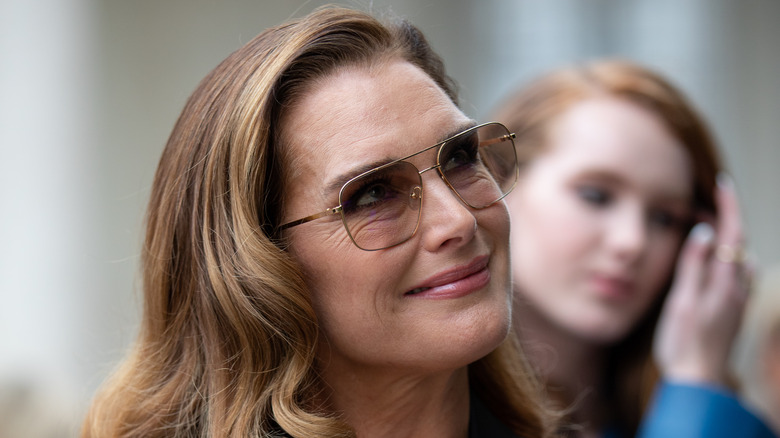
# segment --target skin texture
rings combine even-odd
[[[422,220],[415,236],[399,246],[370,253],[354,246],[337,216],[308,223],[288,230],[290,249],[303,266],[323,335],[318,351],[324,381],[333,389],[325,401],[343,413],[359,436],[431,436],[436,435],[465,436],[468,419],[468,384],[465,366],[493,350],[505,337],[509,329],[511,296],[508,243],[509,217],[503,202],[482,210],[472,210],[460,202],[433,170],[423,174]],[[405,62],[393,60],[375,66],[344,68],[316,83],[282,121],[284,137],[291,147],[298,176],[291,182],[284,220],[296,219],[338,204],[338,189],[331,184],[344,176],[355,176],[363,166],[390,160],[416,152],[473,124],[421,70]],[[420,170],[435,163],[435,150],[409,159]],[[434,283],[439,286],[415,295],[408,295],[409,290]],[[475,266],[480,267],[480,274],[464,276]]]

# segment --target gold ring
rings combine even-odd
[[[721,244],[716,247],[715,252],[715,258],[719,261],[724,263],[735,264],[742,264],[745,259],[745,253],[741,248],[728,245],[724,244]]]

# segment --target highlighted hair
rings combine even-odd
[[[140,333],[128,357],[99,392],[83,426],[83,437],[168,437],[351,436],[355,433],[335,414],[312,404],[322,387],[315,368],[315,347],[318,336],[317,320],[299,267],[273,233],[279,224],[287,171],[278,120],[310,83],[342,66],[375,62],[394,57],[408,61],[428,73],[455,103],[457,93],[440,60],[417,29],[403,21],[385,24],[362,12],[331,7],[265,31],[227,58],[201,81],[185,106],[164,149],[156,174],[148,207],[142,258],[144,307]],[[493,404],[498,415],[525,436],[544,437],[549,423],[530,374],[513,359],[520,356],[510,342],[473,368],[482,391],[496,395]]]

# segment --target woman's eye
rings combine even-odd
[[[369,205],[382,200],[386,197],[387,193],[386,186],[378,184],[374,184],[365,189],[365,190],[357,201],[357,206]]]
[[[344,207],[345,211],[353,211],[374,206],[385,201],[393,195],[391,188],[385,183],[376,181],[374,182],[370,182],[358,188],[355,192],[350,195],[344,203]]]
[[[651,224],[663,229],[668,229],[673,228],[680,224],[681,221],[677,218],[677,216],[667,211],[661,210],[651,210],[649,213],[649,221]]]
[[[446,156],[443,157],[442,163],[445,170],[473,164],[478,160],[477,155],[477,148],[476,139],[467,138],[457,140],[455,144],[451,145],[447,150]]]
[[[608,206],[612,199],[612,195],[607,190],[593,186],[582,186],[576,189],[579,197],[589,204],[600,207]]]

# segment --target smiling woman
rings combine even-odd
[[[325,371],[326,377],[354,379],[357,374],[365,382],[374,381],[372,374],[388,368],[436,371],[454,366],[464,366],[486,355],[505,338],[509,323],[508,214],[502,204],[495,204],[502,194],[493,180],[484,188],[476,157],[464,170],[443,173],[477,186],[478,199],[489,195],[490,200],[478,210],[466,206],[434,172],[422,174],[423,190],[392,189],[391,181],[373,175],[385,173],[386,166],[362,176],[369,188],[352,180],[349,185],[359,184],[357,199],[371,201],[358,212],[344,208],[353,242],[380,248],[399,241],[405,242],[382,251],[366,252],[356,248],[342,223],[335,221],[315,221],[289,230],[289,249],[301,265],[311,289],[313,304],[328,342],[324,352],[330,365]],[[371,68],[353,67],[327,77],[305,95],[282,121],[282,136],[288,139],[287,153],[299,156],[302,176],[289,184],[292,193],[284,216],[295,219],[326,198],[332,205],[338,193],[322,194],[320,189],[345,169],[360,169],[376,160],[415,152],[422,146],[433,145],[470,122],[428,75],[408,62],[393,60]],[[381,204],[394,203],[394,192],[418,194],[426,201],[416,208],[404,207],[412,215],[422,217],[415,235],[400,234],[394,222],[411,220],[382,212]],[[436,164],[437,149],[428,149],[406,159],[424,169]],[[335,399],[341,394],[354,395],[354,391],[335,391]],[[324,108],[336,118],[323,117]],[[444,142],[444,146],[460,143],[455,140]],[[339,257],[328,256],[338,250]]]
[[[514,187],[517,172],[512,135],[500,124],[477,125],[459,110],[452,82],[418,30],[404,21],[383,24],[367,14],[347,9],[326,8],[264,32],[231,55],[202,81],[184,108],[160,160],[149,205],[143,258],[144,313],[141,331],[132,352],[96,398],[83,429],[83,436],[163,437],[222,436],[371,436],[543,437],[550,435],[552,422],[510,327],[509,215],[502,199]]]

